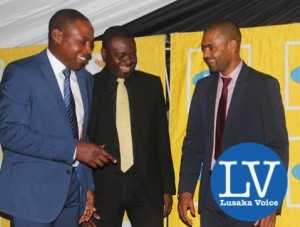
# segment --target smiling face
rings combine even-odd
[[[116,36],[111,39],[106,48],[102,48],[102,55],[103,59],[106,64],[106,66],[110,69],[115,73],[117,77],[122,78],[129,76],[131,72],[135,69],[137,62],[136,49],[136,45],[134,39],[132,38],[117,36]]]
[[[203,58],[206,63],[211,71],[216,72],[220,72],[225,75],[229,73],[230,73],[232,60],[233,60],[233,51],[232,47],[231,42],[226,35],[222,34],[218,29],[212,29],[214,30],[209,30],[204,33],[201,45],[203,54]]]
[[[55,28],[52,32],[52,40],[54,41],[55,45],[50,49],[57,58],[68,68],[74,70],[79,70],[87,64],[91,57],[91,53],[93,49],[94,36],[94,32],[92,26],[88,21],[82,20],[75,20],[74,22],[67,25],[61,30]]]

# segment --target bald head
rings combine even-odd
[[[240,47],[241,41],[241,33],[237,25],[230,21],[222,20],[223,21],[218,21],[211,24],[203,31],[206,32],[216,31],[218,32],[220,36],[222,36],[228,41],[229,41],[233,40],[237,42],[238,46],[239,47]]]
[[[202,48],[204,61],[206,62],[211,71],[218,72],[222,73],[223,75],[227,75],[231,73],[240,62],[240,54],[241,34],[238,28],[234,23],[227,21],[220,21],[212,24],[208,26],[203,35],[201,45]]]

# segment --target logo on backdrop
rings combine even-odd
[[[199,72],[195,75],[193,76],[192,80],[192,84],[195,85],[196,85],[197,82],[202,79],[210,75],[210,74],[209,70],[205,70],[200,72]]]
[[[255,143],[244,143],[234,146],[226,150],[218,159],[214,167],[211,178],[211,189],[215,201],[222,210],[227,214],[236,219],[244,221],[254,221],[259,220],[271,214],[276,212],[283,200],[287,189],[287,174],[286,169],[278,155],[268,147]]]
[[[294,68],[291,72],[291,77],[296,83],[300,83],[300,67],[298,67]]]

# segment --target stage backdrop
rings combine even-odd
[[[158,35],[154,36],[136,38],[137,50],[138,63],[137,68],[146,72],[151,73],[160,77],[164,86],[165,86],[166,67],[165,66],[165,35]],[[14,48],[0,49],[0,82],[1,80],[3,71],[6,65],[12,61],[32,55],[38,53],[47,47],[44,45],[38,45],[36,46],[31,46],[18,48]],[[101,57],[100,52],[101,46],[101,42],[97,41],[93,52],[93,58],[86,67],[93,74],[99,71],[103,68],[104,64]],[[9,227],[9,221],[6,219],[0,217],[0,227]],[[123,227],[131,227],[126,216],[123,223]],[[1,166],[2,154],[0,145],[0,168]],[[5,187],[5,185],[1,185],[1,187]]]
[[[282,215],[278,220],[277,227],[294,227],[297,222],[297,218],[300,214],[300,192],[300,171],[294,171],[292,175],[291,170],[297,170],[297,167],[300,162],[300,154],[296,152],[300,149],[300,83],[300,24],[292,24],[290,25],[276,26],[242,29],[243,40],[242,43],[242,56],[245,62],[259,70],[272,75],[278,79],[281,85],[281,92],[285,108],[290,142],[290,157],[289,180],[289,187]],[[196,81],[207,75],[207,68],[202,59],[202,55],[200,45],[202,35],[201,31],[192,33],[176,33],[171,35],[171,69],[170,122],[170,131],[172,151],[176,174],[176,183],[178,183],[178,175],[180,162],[182,141],[185,134],[186,125],[189,106]],[[165,61],[164,46],[165,36],[153,36],[155,37],[137,38],[139,68],[145,71],[161,76],[162,80],[165,81]],[[44,46],[35,46],[26,48],[0,49],[0,80],[1,78],[1,72],[6,64],[16,59],[36,53],[46,47]],[[101,44],[97,43],[94,53],[93,59],[87,68],[93,73],[98,71],[103,65],[99,52]],[[169,219],[169,227],[181,227],[185,226],[179,220],[176,207],[178,203],[175,199],[172,213]],[[0,218],[0,227],[8,227],[8,222],[2,218],[2,226]],[[199,217],[194,220],[194,226],[199,226]],[[125,218],[124,226],[130,226]],[[197,200],[195,197],[195,205]]]
[[[300,24],[290,24],[292,25],[273,26],[242,29],[242,45],[241,54],[244,61],[249,65],[261,71],[274,76],[279,80],[281,87],[281,92],[285,108],[290,143],[289,186],[282,213],[277,223],[276,227],[295,227],[300,214],[300,193],[299,171],[295,171],[292,175],[291,170],[297,170],[296,166],[300,163],[300,88]],[[170,86],[170,127],[171,143],[173,154],[173,158],[176,171],[177,184],[180,161],[182,144],[185,133],[189,107],[196,81],[208,75],[208,69],[203,60],[200,46],[202,34],[201,32],[195,32],[191,33],[176,33],[171,35],[171,77]],[[184,226],[179,219],[176,209],[173,209],[172,216],[170,223],[170,227],[179,227]],[[199,226],[199,216],[193,220],[195,226]],[[195,204],[197,204],[197,195],[195,198]],[[177,206],[177,200],[174,205]]]

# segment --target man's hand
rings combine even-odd
[[[275,227],[276,223],[276,215],[274,214],[272,214],[264,218],[259,221],[255,222],[254,226],[261,227]]]
[[[96,213],[96,209],[94,205],[94,195],[93,191],[88,191],[87,194],[86,204],[84,212],[81,216],[79,220],[79,224],[81,224],[86,222],[89,223],[92,217],[98,220],[100,219],[100,216]]]
[[[187,210],[189,210],[191,215],[194,217],[195,217],[195,210],[193,202],[193,198],[192,194],[188,192],[185,192],[179,195],[178,208],[179,215],[181,219],[186,225],[191,226],[192,226],[192,221],[187,216]]]
[[[166,217],[169,215],[172,209],[173,199],[172,200],[172,195],[167,193],[164,193],[163,197],[164,201],[164,207],[163,216]]]
[[[101,167],[111,162],[115,164],[118,161],[106,151],[104,145],[98,146],[94,144],[88,143],[79,142],[77,145],[76,158],[76,160],[83,162],[94,168]]]

